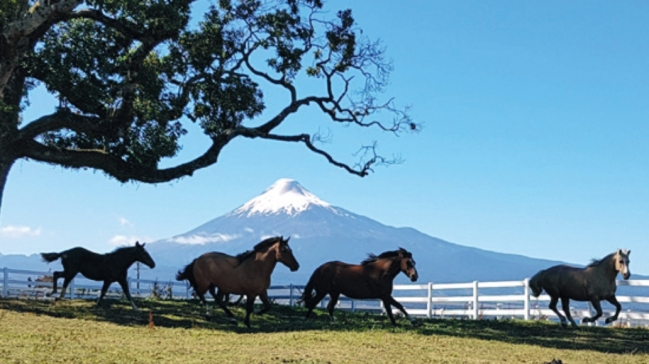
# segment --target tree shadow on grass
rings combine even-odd
[[[559,349],[584,350],[621,354],[631,353],[640,354],[649,354],[649,330],[640,328],[583,327],[579,329],[564,329],[557,323],[511,320],[500,321],[492,320],[466,320],[444,319],[419,320],[416,328],[403,318],[398,319],[399,327],[393,327],[387,317],[381,315],[335,311],[336,321],[332,322],[324,310],[315,310],[312,319],[304,320],[306,309],[275,305],[266,315],[251,315],[251,329],[244,326],[245,309],[238,307],[231,308],[238,322],[234,325],[220,308],[212,307],[210,319],[205,317],[205,310],[197,301],[135,300],[141,312],[135,313],[126,300],[104,300],[99,308],[93,301],[75,300],[52,301],[0,299],[0,309],[59,318],[87,320],[90,326],[93,322],[108,322],[124,326],[220,330],[240,334],[309,331],[381,331],[394,333],[407,332],[426,336],[433,335],[496,341],[513,344],[530,345]]]

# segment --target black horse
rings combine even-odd
[[[89,279],[104,282],[97,304],[98,305],[106,293],[111,283],[115,282],[119,283],[126,297],[130,302],[134,310],[138,310],[131,297],[127,280],[127,273],[130,266],[136,262],[140,262],[152,268],[155,268],[155,263],[144,247],[145,243],[141,244],[137,241],[135,246],[119,248],[110,253],[104,254],[98,254],[81,247],[77,247],[58,253],[41,253],[43,260],[49,263],[54,261],[60,258],[64,271],[57,271],[53,273],[53,290],[51,294],[57,293],[57,280],[64,277],[64,282],[59,299],[62,299],[69,284],[76,275],[80,273]]]

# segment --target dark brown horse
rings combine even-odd
[[[629,261],[630,250],[621,249],[599,260],[593,260],[586,268],[579,268],[562,265],[558,265],[539,272],[530,279],[529,284],[533,296],[538,297],[544,289],[551,298],[549,307],[559,317],[562,326],[567,327],[566,318],[559,313],[556,307],[558,300],[561,299],[563,311],[573,327],[578,327],[570,315],[569,300],[584,301],[589,301],[596,310],[596,316],[583,318],[583,323],[594,322],[602,315],[600,300],[606,300],[616,307],[616,313],[605,320],[607,324],[616,320],[621,310],[621,306],[615,297],[616,287],[616,277],[619,272],[626,281],[631,275],[629,268]]]
[[[341,294],[354,299],[377,299],[381,300],[393,325],[397,325],[393,316],[391,306],[397,307],[414,325],[414,320],[410,318],[403,306],[392,297],[393,285],[394,278],[401,272],[408,276],[412,282],[417,281],[418,275],[411,253],[402,248],[395,251],[388,251],[377,256],[370,254],[368,258],[359,265],[353,265],[337,261],[327,262],[316,269],[305,287],[301,300],[309,310],[305,318],[309,318],[316,305],[329,293],[330,299],[327,308],[332,321],[334,308]]]
[[[203,304],[207,307],[204,295],[209,290],[214,297],[216,304],[223,309],[230,319],[235,317],[227,307],[223,298],[227,294],[247,295],[245,325],[250,327],[249,317],[252,312],[255,299],[258,295],[265,307],[257,314],[262,314],[270,310],[270,302],[267,294],[267,290],[271,282],[271,275],[277,262],[281,262],[292,271],[296,271],[300,268],[288,244],[289,239],[284,240],[283,237],[273,237],[265,240],[254,246],[253,250],[247,251],[236,256],[232,256],[218,252],[212,252],[201,255],[176,274],[176,280],[188,280]],[[219,289],[216,293],[215,288]]]
[[[151,268],[155,268],[155,262],[144,248],[145,243],[136,242],[136,246],[119,248],[108,254],[98,254],[81,247],[77,247],[58,253],[41,253],[43,260],[49,263],[60,258],[64,271],[54,271],[53,276],[53,294],[57,293],[57,281],[60,277],[65,279],[59,299],[64,297],[66,289],[74,277],[79,273],[92,280],[104,281],[97,303],[98,306],[112,282],[118,282],[134,310],[138,310],[132,299],[127,281],[127,273],[130,266],[136,262],[141,262]]]

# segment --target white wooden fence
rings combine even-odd
[[[549,296],[531,297],[527,279],[520,281],[451,283],[435,283],[394,285],[394,298],[403,304],[410,315],[431,318],[469,318],[474,319],[489,318],[556,319],[554,312],[547,308]],[[48,299],[47,294],[51,290],[52,282],[35,282],[36,277],[43,277],[51,273],[45,272],[3,268],[0,283],[2,297],[10,297]],[[159,281],[129,278],[129,287],[133,296],[150,297],[155,295],[163,298],[186,299],[191,298],[192,291],[186,283],[173,281]],[[617,298],[624,308],[617,323],[630,326],[649,326],[649,296],[618,296]],[[101,282],[91,281],[79,276],[70,283],[68,297],[81,298],[97,298],[101,288]],[[295,305],[301,294],[304,286],[290,285],[276,285],[269,288],[269,298],[280,304]],[[379,300],[353,300],[341,296],[339,307],[343,309],[385,312]],[[589,305],[582,304],[571,301],[571,313],[575,320],[592,315]],[[649,287],[649,280],[616,281],[618,286],[628,286],[632,288]],[[107,297],[122,297],[121,288],[115,282],[108,291]],[[614,307],[606,302],[602,302],[604,313],[602,320],[614,313]],[[498,290],[498,294],[489,294],[490,291]],[[502,293],[508,290],[512,291],[511,295]],[[326,306],[326,299],[321,303],[321,307]]]

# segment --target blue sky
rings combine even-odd
[[[357,147],[378,138],[380,150],[389,155],[396,152],[406,160],[404,164],[376,169],[376,173],[362,179],[346,173],[298,145],[252,140],[237,140],[224,150],[217,165],[175,182],[160,185],[122,184],[91,171],[73,171],[27,161],[19,161],[10,172],[0,216],[0,254],[64,250],[78,244],[97,251],[110,251],[118,244],[135,239],[151,241],[183,233],[246,202],[281,177],[293,178],[325,201],[392,226],[409,226],[436,237],[467,246],[583,264],[621,248],[631,249],[631,271],[649,275],[649,50],[649,4],[642,1],[609,2],[603,1],[415,1],[365,0],[351,2],[331,0],[326,7],[333,10],[350,6],[365,35],[382,40],[395,67],[386,96],[394,96],[399,105],[412,105],[412,116],[425,124],[420,134],[397,137],[353,128],[332,129],[332,143],[325,146],[340,158],[352,163]],[[51,97],[40,89],[30,96],[32,105],[25,114],[26,121],[46,112],[52,107]],[[291,120],[285,130],[318,131],[312,112]],[[180,160],[201,152],[206,142],[199,135],[187,138]],[[270,109],[282,96],[273,96],[268,102]]]

